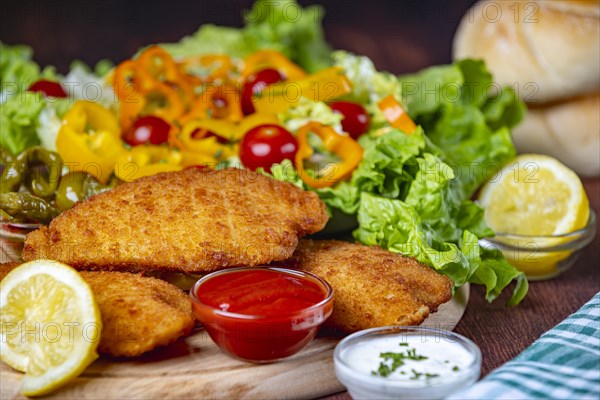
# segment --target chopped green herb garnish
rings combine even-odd
[[[370,372],[373,375],[378,375],[384,377],[388,376],[399,368],[405,364],[405,360],[421,361],[427,359],[427,357],[420,355],[416,354],[416,349],[412,348],[414,349],[409,349],[405,352],[401,352],[397,353],[393,352],[384,352],[380,353],[380,358],[384,361],[381,361],[378,370]],[[400,342],[400,346],[404,346],[404,344]],[[391,364],[389,363],[391,360]]]
[[[405,347],[410,345],[406,342],[402,342],[400,343],[399,344],[399,345]]]
[[[454,366],[452,369],[452,371],[456,372],[460,370],[461,369],[457,366]]]
[[[437,377],[439,377],[439,374],[434,374],[417,372],[416,370],[412,369],[411,370],[413,374],[413,376],[409,379],[414,380],[419,380],[422,375],[426,380],[429,379]]]

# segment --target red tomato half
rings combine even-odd
[[[132,127],[127,131],[122,134],[122,139],[127,143],[132,146],[148,143],[157,145],[167,142],[169,137],[169,133],[171,126],[164,120],[158,117],[150,115],[142,117],[136,120]]]
[[[267,68],[249,76],[243,88],[241,102],[243,114],[248,115],[254,113],[255,109],[252,102],[252,96],[258,94],[264,90],[268,85],[282,81],[284,78],[278,70],[270,68]]]
[[[361,135],[368,131],[370,121],[367,113],[363,106],[357,103],[345,101],[337,101],[329,104],[330,108],[336,113],[340,113],[343,117],[341,122],[343,130],[349,134],[352,138],[356,139]]]
[[[280,163],[286,159],[293,160],[297,151],[297,142],[295,138],[292,134],[282,127],[277,125],[261,125],[252,129],[246,133],[241,142],[240,149],[240,159],[245,166],[253,171],[260,167],[264,168],[266,171],[270,171],[271,166],[276,163]]]
[[[67,94],[60,84],[57,82],[46,80],[38,80],[29,87],[27,91],[34,92],[40,92],[47,96],[59,98],[67,98],[68,96]]]

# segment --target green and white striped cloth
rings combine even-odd
[[[518,356],[495,370],[480,382],[447,398],[453,400],[476,399],[600,399],[600,293],[598,293],[578,311],[546,333]]]

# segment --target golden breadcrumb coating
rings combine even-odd
[[[435,312],[439,305],[451,300],[453,284],[451,280],[419,262],[401,255],[391,253],[378,247],[372,247],[335,240],[302,240],[291,259],[277,264],[309,271],[325,279],[334,288],[334,312],[325,324],[349,332],[387,325],[418,325],[431,313]]]
[[[134,272],[155,271],[177,271],[189,273],[200,273],[233,266],[252,266],[289,258],[296,247],[300,236],[317,232],[323,228],[328,218],[325,206],[314,192],[306,192],[291,184],[275,180],[251,171],[238,169],[215,170],[195,168],[177,172],[163,173],[127,183],[77,204],[54,219],[49,226],[30,233],[26,238],[22,255],[25,260],[45,258],[64,262],[80,270],[118,270]]]
[[[195,322],[192,310],[191,300],[187,294],[176,287],[162,280],[129,273],[111,272],[80,272],[81,275],[91,288],[100,312],[103,324],[98,351],[105,354],[130,357],[137,356],[174,341],[191,333]],[[21,263],[0,264],[0,281],[13,269]]]

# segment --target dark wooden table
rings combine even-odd
[[[240,26],[239,10],[249,7],[253,0],[213,1],[194,2],[184,1],[158,2],[150,0],[142,4],[138,2],[104,1],[55,2],[24,0],[9,0],[0,17],[0,40],[10,43],[25,43],[33,47],[38,63],[56,65],[64,74],[71,60],[78,58],[92,64],[104,57],[118,62],[134,53],[140,46],[155,42],[174,41],[192,32],[203,22]],[[451,0],[444,2],[433,0],[418,0],[364,2],[341,0],[300,0],[302,4],[320,3],[325,6],[326,14],[324,24],[327,38],[334,48],[344,49],[369,56],[379,69],[400,73],[413,72],[428,65],[450,62],[452,37],[462,15],[475,0]],[[600,290],[599,258],[600,240],[597,236],[575,265],[563,275],[551,280],[531,283],[528,297],[516,308],[508,308],[504,305],[510,290],[491,305],[484,299],[484,287],[471,286],[471,296],[467,310],[455,331],[472,339],[483,352],[483,376],[513,358],[544,333],[576,310]],[[600,178],[584,180],[591,206],[600,216]],[[332,396],[329,400],[349,400],[347,392]]]
[[[530,282],[529,293],[520,305],[508,308],[504,305],[509,294],[509,289],[496,301],[490,304],[485,299],[485,291],[483,287],[472,285],[470,299],[465,314],[454,331],[473,340],[481,349],[483,357],[482,366],[482,376],[486,375],[494,369],[516,356],[543,334],[578,309],[600,291],[600,234],[594,240],[583,252],[579,260],[564,274],[553,279],[544,281]],[[599,215],[600,209],[600,178],[584,179],[584,185],[590,201],[591,208]],[[352,398],[345,392],[327,398],[327,400],[347,400]],[[600,219],[597,219],[597,231],[600,231]]]

